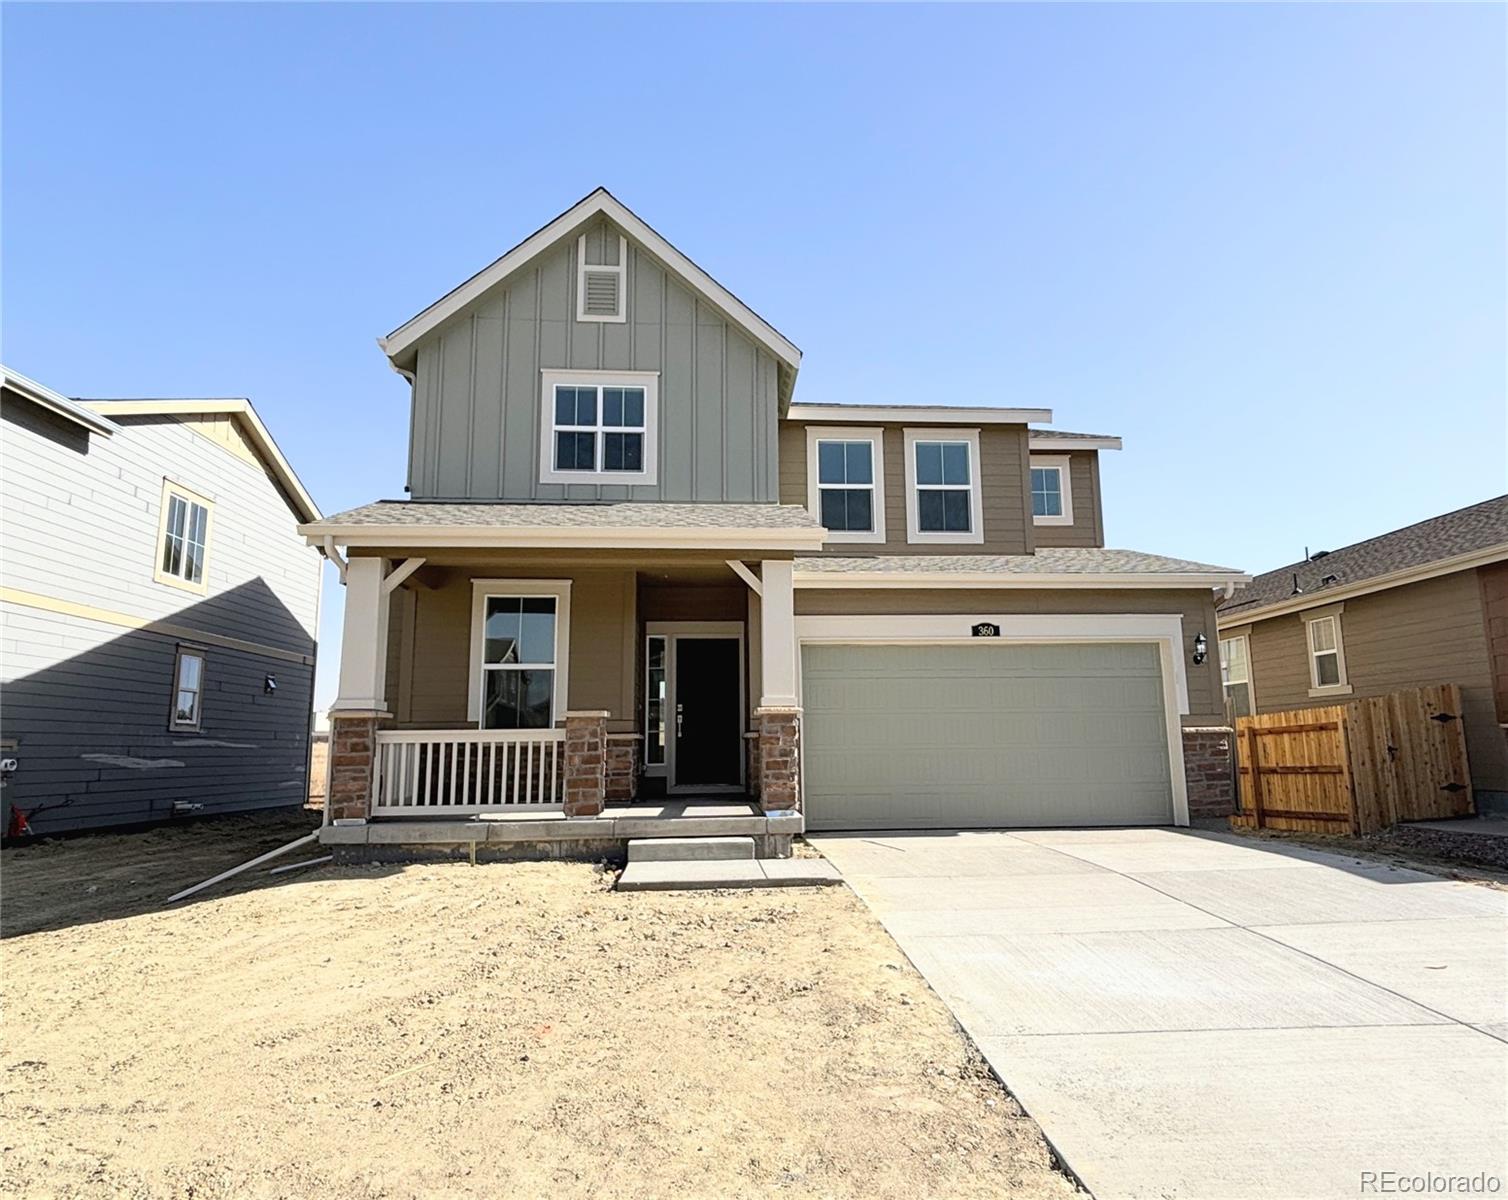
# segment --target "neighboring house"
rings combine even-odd
[[[1239,571],[1105,546],[1098,456],[1120,439],[1047,430],[1051,412],[1035,408],[897,402],[891,394],[859,407],[793,403],[801,351],[607,192],[599,189],[381,341],[392,366],[412,384],[407,500],[376,502],[302,527],[310,541],[349,561],[339,697],[333,709],[332,814],[342,820],[403,815],[463,816],[507,803],[595,816],[605,803],[665,795],[751,795],[768,813],[802,809],[809,828],[1165,824],[1231,811],[1229,744],[1215,653],[1215,595],[1245,582]]]
[[[17,767],[3,788],[6,807],[25,814],[36,833],[144,823],[183,813],[219,813],[301,803],[305,794],[322,558],[295,533],[298,522],[319,519],[319,512],[246,399],[76,401],[6,369],[0,399],[0,498],[3,507],[3,575],[0,579],[3,655],[0,736]]]
[[[1323,552],[1263,574],[1219,608],[1220,650],[1226,694],[1233,716],[1335,704],[1401,689],[1441,684],[1460,684],[1473,784],[1479,808],[1508,808],[1508,509],[1506,495],[1334,551]]]

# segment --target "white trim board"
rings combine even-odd
[[[568,710],[568,688],[570,663],[571,579],[473,579],[470,635],[467,719],[480,726],[482,669],[485,604],[488,597],[503,596],[548,596],[556,599],[554,661],[554,684],[552,696],[552,728]]]
[[[827,530],[826,540],[830,544],[883,544],[886,540],[884,475],[884,430],[880,427],[806,425],[807,505],[813,519],[821,523],[821,484],[818,467],[819,442],[868,442],[871,447],[871,488],[872,530],[865,532]]]
[[[322,523],[301,524],[297,529],[311,545],[322,545],[327,535],[340,545],[353,548],[389,547],[410,549],[467,548],[639,549],[782,550],[788,551],[819,550],[825,542],[825,529],[597,527],[540,526],[510,527],[459,525],[369,525],[333,526]]]
[[[1222,587],[1233,582],[1249,582],[1249,577],[1207,573],[1133,573],[1015,574],[980,572],[862,571],[858,572],[804,571],[797,569],[793,575],[797,589],[828,590],[851,589],[913,589],[917,590],[952,589],[990,590],[1098,589],[1113,588],[1142,589],[1178,589]]]
[[[1033,508],[1032,520],[1035,526],[1067,527],[1074,525],[1071,461],[1067,454],[1050,455],[1030,454],[1029,459],[1029,471],[1040,470],[1057,470],[1059,474],[1059,485],[1061,512],[1056,515],[1037,516]],[[1028,488],[1028,504],[1034,504],[1034,488]]]
[[[1184,772],[1181,716],[1189,713],[1188,684],[1183,654],[1183,619],[1179,614],[1001,614],[976,613],[955,615],[797,616],[795,620],[797,648],[804,644],[959,644],[975,642],[970,628],[981,621],[999,626],[1000,634],[983,647],[1036,644],[1151,643],[1158,647],[1162,679],[1174,822],[1178,826],[1189,825],[1187,783]],[[801,685],[798,673],[798,698]]]
[[[795,422],[866,423],[943,425],[956,424],[970,425],[1023,424],[1030,422],[1051,422],[1052,410],[1036,408],[1017,408],[917,406],[886,406],[810,405],[792,403],[788,409],[784,420]]]
[[[1076,450],[1088,451],[1109,450],[1123,450],[1123,440],[1117,436],[1095,437],[1070,437],[1057,435],[1050,431],[1031,431],[1029,435],[1029,450],[1055,451],[1064,453]]]
[[[660,375],[658,371],[635,371],[543,369],[541,373],[539,481],[543,483],[612,486],[652,485],[657,483],[658,449],[658,395]],[[596,468],[592,470],[564,470],[555,465],[555,434],[560,427],[555,424],[555,388],[574,386],[598,388],[594,444]],[[638,471],[608,470],[603,467],[605,434],[618,429],[604,425],[602,390],[618,386],[643,389],[644,393],[643,426],[622,429],[642,436],[641,467]],[[576,427],[583,433],[586,427]]]
[[[1278,601],[1264,606],[1246,607],[1223,614],[1217,610],[1217,625],[1223,628],[1243,625],[1291,613],[1442,576],[1508,559],[1508,541],[1488,548],[1362,580],[1350,585],[1338,585]]]
[[[379,340],[379,345],[391,361],[407,352],[423,336],[475,300],[526,263],[599,214],[604,215],[675,274],[694,291],[701,294],[792,370],[800,368],[801,352],[793,343],[662,237],[656,231],[603,188],[598,188],[465,282]]]
[[[907,426],[903,431],[903,448],[907,528],[906,537],[908,544],[984,544],[984,524],[982,504],[982,468],[978,428],[936,428]],[[924,531],[920,528],[918,484],[916,473],[916,445],[931,442],[950,444],[963,443],[968,447],[969,480],[966,485],[924,485],[930,490],[966,490],[969,497],[970,528],[966,531]]]

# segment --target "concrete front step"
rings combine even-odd
[[[706,861],[751,860],[756,856],[753,837],[663,837],[630,840],[627,845],[627,859],[629,863],[640,862]]]
[[[841,876],[832,864],[823,859],[773,859],[694,861],[631,861],[619,876],[616,890],[643,891],[691,890],[718,888],[755,888],[828,885],[842,882]]]

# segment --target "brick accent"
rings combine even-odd
[[[761,741],[758,733],[754,732],[744,737],[744,752],[746,764],[746,790],[748,795],[757,797],[760,793]]]
[[[1183,747],[1190,819],[1227,817],[1236,811],[1232,754],[1234,732],[1223,728],[1191,728],[1183,730]]]
[[[602,811],[606,797],[607,712],[567,712],[565,718],[564,812],[567,817],[595,816]]]
[[[605,780],[605,801],[610,802],[632,800],[637,792],[638,763],[640,739],[638,734],[627,736],[609,736],[606,741]]]
[[[799,779],[800,731],[800,710],[792,708],[760,708],[755,714],[758,725],[759,803],[764,811],[800,809],[801,804]]]
[[[368,818],[375,762],[376,738],[380,717],[371,713],[345,715],[331,712],[329,803],[332,819]]]

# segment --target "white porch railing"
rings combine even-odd
[[[471,814],[497,810],[547,811],[563,807],[564,729],[506,730],[379,730],[377,736],[372,812],[374,816]]]

